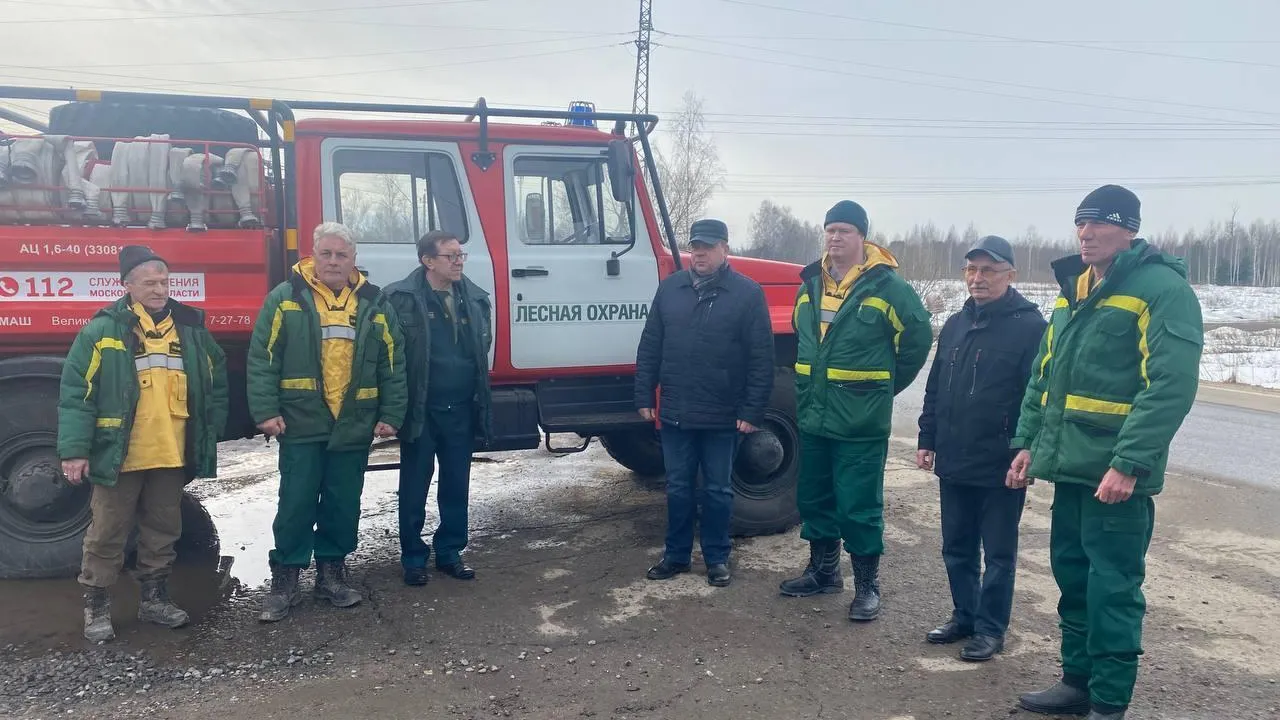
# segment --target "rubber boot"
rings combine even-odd
[[[1024,694],[1018,699],[1021,707],[1032,712],[1049,715],[1083,715],[1091,710],[1090,693],[1085,689],[1075,687],[1060,681],[1047,690]]]
[[[840,567],[841,556],[839,539],[810,541],[810,558],[808,566],[799,577],[783,581],[780,585],[780,594],[792,597],[806,597],[823,593],[838,593],[843,591],[843,579]]]
[[[189,615],[173,603],[169,597],[167,585],[167,576],[158,575],[140,579],[141,589],[138,616],[139,621],[149,622],[171,628],[180,628],[189,622]]]
[[[854,575],[855,597],[850,606],[848,616],[851,621],[869,621],[877,618],[880,608],[880,589],[878,579],[878,571],[880,556],[863,556],[851,555],[852,564]]]
[[[291,607],[295,606],[301,602],[302,596],[298,584],[300,568],[294,567],[273,567],[272,571],[270,592],[264,597],[260,618],[264,622],[277,622],[288,616]]]
[[[105,642],[115,639],[115,634],[111,619],[111,608],[110,597],[106,588],[93,587],[85,586],[84,597],[85,601],[84,616],[84,637],[91,642]]]
[[[314,593],[316,599],[326,599],[336,607],[344,608],[353,606],[362,601],[362,595],[346,584],[344,561],[317,561],[317,576]]]

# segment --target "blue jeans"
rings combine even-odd
[[[954,608],[954,620],[960,625],[973,628],[976,633],[1003,639],[1009,623],[1014,593],[1019,527],[1026,496],[1026,489],[1011,490],[1001,486],[969,486],[943,481],[940,485],[942,532],[942,553],[949,579]],[[984,559],[986,572],[981,572]]]
[[[424,568],[431,550],[421,537],[425,524],[428,489],[434,472],[435,460],[440,461],[437,500],[440,522],[433,538],[437,566],[456,563],[468,541],[468,518],[469,476],[474,444],[471,406],[467,404],[445,409],[428,409],[429,418],[422,435],[416,442],[402,442],[398,508],[402,567],[406,569]]]
[[[691,561],[695,521],[699,514],[700,544],[706,565],[727,564],[732,545],[729,530],[734,495],[731,479],[733,465],[739,442],[739,434],[736,430],[685,430],[664,424],[660,431],[665,464],[668,523],[664,556],[669,563],[684,565]],[[700,469],[703,480],[701,487],[696,487]]]

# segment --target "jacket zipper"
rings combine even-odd
[[[973,367],[973,375],[971,383],[971,388],[969,392],[970,397],[974,395],[976,388],[976,381],[978,373],[978,368],[981,355],[981,349],[977,349]]]
[[[957,347],[952,350],[949,366],[947,384],[945,390],[949,392],[952,386],[954,377],[954,372],[958,353],[960,348]]]

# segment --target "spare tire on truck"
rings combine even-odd
[[[0,415],[0,579],[73,577],[80,569],[83,537],[90,520],[91,485],[72,486],[63,478],[56,448],[58,401],[62,362],[58,357],[34,356],[0,360],[0,404],[5,409]],[[176,546],[179,554],[201,556],[218,553],[218,539],[209,515],[194,497],[185,492],[182,503],[183,535]]]
[[[260,129],[254,120],[241,113],[213,108],[158,106],[137,106],[124,104],[72,102],[54,107],[49,113],[49,134],[117,138],[130,138],[155,134],[166,134],[172,139],[208,141],[216,143],[257,144]],[[96,141],[99,158],[109,161],[114,145],[113,140]],[[195,152],[204,152],[203,143],[172,143],[176,147],[189,147]],[[219,156],[225,156],[229,146],[214,144],[210,151]]]
[[[800,453],[794,370],[779,366],[775,371],[774,388],[759,432],[744,437],[736,457],[732,480],[735,496],[730,531],[733,536],[754,536],[774,534],[788,530],[800,521],[796,495]],[[663,475],[664,465],[660,440],[655,430],[645,429],[603,435],[600,442],[613,459],[643,478]]]

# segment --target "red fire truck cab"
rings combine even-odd
[[[0,578],[67,575],[78,567],[80,539],[88,521],[88,490],[63,480],[55,450],[60,364],[76,333],[97,310],[122,295],[116,255],[123,245],[144,243],[170,262],[173,296],[206,310],[208,325],[228,355],[233,409],[223,439],[255,436],[245,402],[245,350],[264,296],[310,248],[312,227],[330,219],[348,224],[358,238],[358,265],[377,286],[402,278],[417,265],[415,240],[431,228],[457,233],[468,255],[465,273],[492,296],[495,339],[491,353],[494,438],[476,450],[582,451],[597,437],[614,459],[640,475],[662,475],[662,458],[654,427],[640,419],[632,404],[632,384],[637,344],[657,283],[683,266],[650,148],[654,116],[598,112],[582,102],[562,111],[459,107],[323,102],[0,87],[0,99],[55,101],[48,123],[6,112],[31,132],[0,136]],[[795,489],[798,459],[790,311],[799,279],[796,265],[736,257],[734,267],[764,285],[775,328],[777,381],[762,432],[748,436],[736,462],[734,532],[740,536],[778,532],[796,523]],[[636,143],[643,149],[652,196],[637,165]]]

